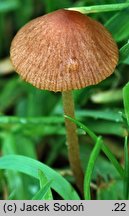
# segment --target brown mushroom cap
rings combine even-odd
[[[12,43],[11,48],[11,59],[14,67],[24,80],[25,80],[38,88],[54,91],[65,91],[75,89],[80,89],[89,85],[93,85],[98,83],[107,77],[111,75],[114,70],[118,60],[118,48],[111,35],[105,28],[105,27],[98,22],[78,12],[65,10],[61,9],[46,15],[42,16],[31,21],[19,30]]]

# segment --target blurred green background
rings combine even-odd
[[[30,20],[39,16],[60,8],[83,6],[87,6],[107,4],[124,3],[129,2],[124,0],[62,0],[0,0],[0,155],[3,156],[11,154],[22,155],[41,161],[60,173],[76,188],[68,163],[64,123],[61,97],[61,93],[55,93],[47,91],[41,91],[21,80],[18,75],[14,72],[9,60],[9,53],[11,41],[18,30],[26,23]],[[128,53],[129,25],[129,9],[111,12],[90,14],[90,16],[104,24],[112,34],[117,43],[120,50],[120,61],[113,75],[98,85],[85,88],[74,92],[76,112],[76,118],[82,122],[94,132],[98,135],[102,135],[105,143],[113,153],[122,166],[124,162],[124,137],[128,135],[128,128],[126,120],[123,113],[124,111],[122,90],[129,79],[129,57]],[[96,161],[91,184],[91,191],[92,199],[124,199],[123,186],[123,181],[112,164],[102,152],[98,157]],[[31,199],[39,189],[39,181],[34,178],[16,171],[0,170],[0,199],[6,199],[10,196],[13,199]],[[93,142],[89,136],[84,133],[81,129],[78,129],[82,164],[85,171],[92,148]],[[61,199],[54,191],[53,195],[54,199]],[[125,56],[121,54],[123,48]],[[27,161],[23,160],[21,166]]]

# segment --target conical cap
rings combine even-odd
[[[118,48],[111,35],[102,24],[78,12],[65,10],[61,9],[46,15],[42,16],[31,21],[19,30],[12,42],[11,49],[11,58],[13,66],[23,79],[40,89],[44,89],[54,91],[66,91],[76,89],[80,89],[87,86],[96,84],[112,74],[116,66],[118,59]]]

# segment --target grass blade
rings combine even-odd
[[[98,119],[96,120],[101,119],[99,120],[103,119],[102,120],[112,121],[116,122],[117,119],[117,122],[123,122],[122,113],[118,110],[116,109],[112,110],[114,109],[110,110],[108,109],[92,110],[88,110],[84,109],[86,110],[80,110],[76,111],[76,114],[77,118],[82,119],[86,117],[92,118],[94,119]]]
[[[124,171],[123,169],[118,162],[108,147],[102,142],[102,149],[105,154],[108,158],[113,164],[116,169],[122,178],[124,178]],[[83,124],[80,122],[70,117],[65,115],[65,118],[67,118],[76,124],[87,133],[88,133],[88,135],[92,138],[94,142],[97,142],[97,136],[88,128]]]
[[[105,27],[112,33],[112,35],[116,42],[121,42],[119,41],[125,40],[127,41],[129,37],[129,30],[128,32],[129,26],[129,10],[128,8],[125,10],[123,10],[117,13],[112,17],[105,23]]]
[[[6,2],[8,1],[4,1],[0,2],[0,13],[4,13],[18,9],[20,5],[20,2],[17,0],[14,0],[10,1]]]
[[[128,126],[129,124],[129,82],[128,82],[123,89],[123,97],[124,107],[125,113],[127,120]]]
[[[126,8],[129,7],[129,3],[121,3],[117,4],[112,4],[98,5],[92,6],[82,7],[78,7],[68,8],[68,10],[73,10],[83,13],[83,14],[96,13],[104,12],[115,11],[121,10]]]
[[[125,137],[124,152],[124,162],[125,160],[124,164],[125,170],[125,174],[124,189],[124,194],[125,200],[128,200],[129,192],[129,163],[128,148],[128,139],[129,138]]]
[[[120,59],[119,63],[124,63],[129,64],[129,42],[125,44],[120,50]]]
[[[43,199],[46,200],[53,200],[52,194],[50,188],[49,190],[49,186],[48,189],[45,193],[45,185],[47,184],[50,185],[48,184],[49,182],[46,176],[41,169],[40,171],[39,169],[39,174],[40,186],[41,194],[44,193],[46,194],[43,195]],[[44,187],[44,190],[41,189],[43,189]]]
[[[8,196],[7,200],[14,200],[15,198],[16,190],[13,190],[9,196]]]
[[[93,171],[95,163],[100,151],[102,146],[102,141],[100,136],[99,138],[98,136],[97,141],[90,156],[86,171],[84,179],[84,194],[85,200],[89,200],[91,199],[90,190],[90,185]]]
[[[52,116],[48,117],[49,116],[39,117],[25,117],[9,116],[2,116],[1,114],[0,119],[0,124],[2,125],[11,124],[9,125],[13,124],[11,125],[16,124],[20,124],[24,125],[29,124],[38,124],[36,125],[41,124],[57,124],[57,122],[59,123],[63,123],[64,121],[65,120],[61,117],[56,116]]]
[[[53,179],[54,179],[51,185],[51,186],[60,196],[66,200],[78,200],[80,199],[77,193],[69,183],[69,182],[64,179],[61,175],[46,165],[36,160],[32,159],[28,157],[17,155],[9,155],[0,158],[0,169],[6,169],[18,171],[31,176],[35,178],[39,179],[38,172],[38,170],[43,170],[44,173],[49,181]]]
[[[50,182],[47,182],[45,186],[38,191],[32,199],[33,200],[47,200],[46,197],[47,193],[49,192],[52,181],[48,181]]]
[[[73,122],[77,125],[87,133],[89,134],[89,135],[93,140],[95,143],[97,141],[97,137],[90,129],[80,122],[79,121],[72,118],[66,115],[63,116],[66,118],[67,118]]]

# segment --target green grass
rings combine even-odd
[[[99,137],[98,136],[97,141],[93,150],[90,156],[86,171],[84,181],[84,196],[86,200],[91,200],[90,186],[92,179],[92,175],[95,163],[101,149],[102,145],[101,137]]]
[[[125,182],[124,189],[125,195],[124,193],[125,199],[129,200],[128,199],[129,193],[129,165],[128,150],[128,140],[126,136],[125,138],[124,153],[124,159],[125,163],[124,161],[124,166],[125,170],[124,168],[125,172]]]
[[[0,174],[0,199],[7,199],[11,200],[16,199],[44,200],[61,199],[67,200],[68,199],[93,199],[97,200],[112,199],[120,200],[125,199],[129,199],[129,168],[128,143],[129,121],[129,45],[128,41],[129,35],[129,1],[123,0],[119,1],[113,0],[97,0],[93,1],[79,0],[74,1],[70,0],[59,1],[57,0],[39,0],[35,1],[29,0],[5,0],[0,2],[0,63],[4,58],[9,57],[10,44],[17,30],[33,18],[42,15],[60,8],[74,8],[90,16],[104,24],[107,29],[111,32],[119,48],[119,61],[116,69],[112,76],[95,86],[91,86],[74,92],[76,112],[76,118],[74,119],[63,115],[61,96],[62,94],[39,90],[21,80],[16,73],[12,71],[8,74],[3,71],[0,75]],[[84,185],[84,197],[80,194],[75,185],[75,181],[70,169],[68,160],[65,133],[64,117],[74,122],[78,127],[81,163],[85,174]]]

